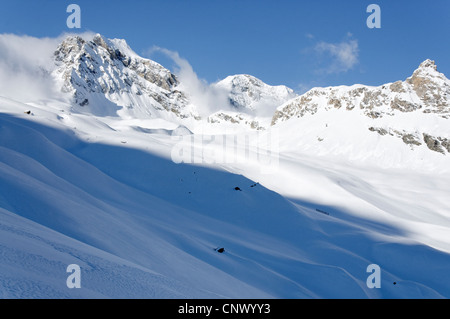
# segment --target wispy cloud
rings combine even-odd
[[[51,98],[64,98],[57,84],[50,73],[56,68],[53,58],[53,54],[59,43],[67,36],[72,34],[66,33],[58,37],[52,38],[38,38],[26,35],[0,34],[0,96],[11,98],[23,102],[28,102]],[[91,33],[84,33],[81,36],[87,35]]]
[[[0,34],[0,95],[26,102],[47,97],[54,85],[49,74],[50,70],[48,66],[52,65],[51,57],[57,45],[57,40],[48,38],[40,39],[28,36],[20,36],[9,34]]]
[[[180,56],[178,52],[155,46],[145,52],[145,55],[150,56],[156,52],[162,53],[173,61],[176,65],[174,72],[179,79],[184,91],[188,93],[192,104],[196,106],[201,115],[209,115],[214,112],[221,110],[231,110],[231,106],[229,102],[228,92],[217,87],[209,84],[204,80],[199,78],[188,61]]]
[[[328,65],[317,70],[320,73],[329,73],[327,74],[346,72],[354,68],[358,64],[359,60],[359,52],[358,41],[354,39],[347,39],[339,43],[328,43],[322,41],[316,44],[314,48],[314,52],[320,56],[326,56],[330,59]]]

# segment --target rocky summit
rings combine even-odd
[[[241,74],[231,76],[203,88],[210,96],[216,94],[226,98],[228,104],[218,111],[213,98],[209,97],[207,108],[210,112],[204,112],[205,106],[195,105],[202,97],[193,98],[193,94],[176,75],[155,61],[141,57],[128,46],[125,40],[106,38],[97,33],[91,37],[69,36],[61,42],[54,53],[55,68],[52,73],[62,91],[72,96],[72,111],[102,116],[145,119],[160,118],[188,126],[184,121],[205,122],[209,125],[254,130],[262,130],[308,116],[308,121],[317,123],[317,127],[325,124],[315,115],[325,112],[337,112],[345,117],[356,117],[367,124],[365,130],[372,134],[399,139],[411,149],[425,147],[431,151],[446,155],[450,153],[450,137],[443,125],[427,125],[434,120],[443,123],[450,119],[450,82],[445,75],[439,72],[434,61],[426,59],[407,79],[374,87],[360,84],[312,89],[304,94],[298,95],[291,89],[283,85],[271,86],[251,75]],[[407,121],[402,114],[408,114],[408,121],[417,125],[402,126],[397,123]],[[360,129],[349,124],[348,130],[356,130],[351,134],[360,135]],[[321,142],[323,137],[316,137]]]
[[[283,122],[308,115],[314,115],[319,112],[327,112],[333,110],[339,110],[339,112],[350,112],[361,116],[361,120],[368,119],[368,129],[383,136],[391,136],[399,138],[406,144],[412,146],[426,145],[430,150],[445,154],[450,153],[448,132],[443,132],[444,136],[440,136],[435,132],[428,131],[429,127],[417,126],[414,130],[406,131],[397,128],[394,119],[401,117],[401,113],[411,113],[416,121],[437,119],[439,121],[450,119],[450,82],[443,73],[438,72],[435,62],[431,60],[426,60],[405,80],[386,84],[376,87],[361,85],[315,88],[302,95],[287,102],[279,107],[275,112],[272,118],[271,125],[276,125]]]
[[[148,59],[141,58],[130,49],[124,40],[109,40],[97,34],[90,41],[77,36],[69,36],[59,45],[54,54],[54,58],[57,68],[54,72],[55,76],[62,80],[62,90],[73,94],[75,109],[83,111],[88,111],[101,116],[108,115],[115,116],[119,113],[124,116],[141,117],[157,117],[169,112],[178,117],[196,116],[187,110],[187,100],[185,95],[177,89],[179,82],[174,74],[159,64]]]

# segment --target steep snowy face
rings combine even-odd
[[[450,112],[450,80],[438,71],[434,61],[425,60],[411,76],[405,80],[374,87],[359,85],[322,88],[315,88],[281,106],[275,111],[271,125],[275,125],[293,119],[299,119],[307,115],[314,115],[310,120],[319,119],[323,113],[332,113],[342,121],[348,120],[347,131],[353,131],[355,137],[363,132],[356,132],[355,118],[366,125],[368,130],[383,136],[390,136],[398,138],[413,149],[422,145],[427,146],[429,150],[445,154],[450,153],[450,132],[449,128]]]
[[[149,118],[153,117],[174,118],[196,117],[194,110],[187,107],[187,98],[178,88],[179,82],[175,75],[156,62],[140,57],[129,48],[125,41],[116,39],[110,40],[96,34],[91,41],[77,36],[69,36],[59,45],[54,54],[54,58],[57,68],[54,72],[55,77],[61,81],[62,91],[72,93],[74,100],[74,107],[77,111],[92,113],[99,116],[121,116],[127,118]]]
[[[292,89],[282,85],[278,86],[271,86],[252,76],[248,75],[235,75],[233,76],[229,76],[223,80],[215,84],[215,86],[229,92],[229,101],[236,109],[236,111],[253,111],[272,114],[277,107],[296,96]]]

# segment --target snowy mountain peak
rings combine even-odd
[[[406,80],[410,81],[415,78],[428,78],[428,80],[436,82],[437,81],[438,81],[437,85],[441,85],[444,84],[449,81],[448,80],[445,75],[441,73],[437,70],[437,66],[434,61],[427,59],[419,65],[419,66],[413,73],[411,77]]]
[[[128,45],[124,39],[109,39],[99,34],[88,37],[69,36],[59,45],[54,54],[54,60],[57,68],[53,73],[63,91],[73,95],[73,107],[74,111],[93,114],[99,116],[118,116],[126,118],[161,118],[177,122],[181,119],[191,118],[197,120],[201,118],[199,111],[200,107],[195,102],[186,86],[170,71],[154,61],[140,57]],[[240,118],[245,117],[247,126],[252,128],[259,127],[258,123],[254,121],[253,116],[263,116],[270,118],[277,107],[297,95],[292,90],[283,85],[271,86],[253,76],[241,74],[232,76],[212,85],[214,89],[218,89],[221,95],[228,96],[228,100],[233,108],[232,112],[237,112],[237,117],[233,115],[237,120],[231,123],[241,123]],[[217,114],[211,114],[210,123],[227,122],[230,117],[226,110]]]
[[[101,116],[122,116],[128,118],[143,118],[160,117],[167,118],[196,116],[186,108],[187,98],[177,87],[179,83],[178,78],[167,69],[152,60],[141,58],[129,48],[125,40],[107,39],[99,34],[95,34],[92,39],[87,39],[77,36],[69,36],[60,44],[54,54],[54,58],[57,68],[54,73],[56,78],[62,82],[62,91],[71,93],[74,98],[74,109],[81,112],[86,112]]]
[[[48,59],[29,60],[31,73],[15,83],[19,90],[11,97],[0,96],[0,297],[4,298],[178,298],[226,299],[321,298],[450,298],[450,236],[449,192],[450,186],[450,82],[428,59],[406,80],[375,87],[360,85],[318,88],[288,100],[294,92],[283,86],[273,87],[250,75],[234,75],[214,84],[218,89],[200,85],[196,88],[205,107],[219,101],[215,110],[226,109],[201,120],[196,119],[195,103],[201,104],[188,80],[195,77],[177,77],[158,63],[138,56],[124,40],[108,39],[99,35],[72,36],[57,44],[53,39],[43,51],[37,49],[30,54]],[[45,89],[41,98],[22,103],[14,99],[29,90],[29,84],[42,82],[46,89],[56,87],[53,78],[72,100],[66,102],[60,93]],[[383,270],[381,290],[368,288],[368,264],[379,264]],[[13,72],[5,72],[9,59],[0,66],[2,92]],[[83,289],[70,289],[70,280],[81,275]],[[75,264],[79,269],[71,275],[65,271]],[[268,111],[269,117],[262,117],[260,111]],[[235,107],[228,106],[228,97]]]
[[[437,70],[437,65],[436,67],[435,61],[428,59],[426,59],[426,60],[422,62],[419,66],[419,69],[431,68],[432,69]]]
[[[412,150],[419,147],[446,155],[450,153],[450,134],[448,122],[450,118],[450,82],[443,74],[438,72],[433,60],[425,60],[413,74],[404,81],[399,81],[375,87],[360,85],[320,88],[316,88],[284,104],[277,109],[272,119],[272,126],[292,119],[303,123],[307,121],[314,123],[317,128],[327,127],[330,121],[334,123],[329,117],[339,118],[344,125],[346,132],[352,132],[351,136],[363,136],[364,128],[354,122],[362,123],[370,131],[389,138],[398,139],[405,144],[407,149]],[[336,140],[334,147],[345,140],[341,126],[341,131],[332,134]],[[322,142],[324,133],[317,129],[316,137]],[[388,140],[383,138],[379,143],[384,143]],[[346,145],[355,143],[350,139]],[[309,120],[301,120],[305,116]],[[372,140],[371,136],[366,140]],[[365,141],[365,145],[371,145]],[[385,154],[390,153],[386,149]]]
[[[364,114],[371,118],[380,118],[384,116],[394,116],[396,111],[406,112],[420,111],[424,113],[437,113],[446,118],[450,117],[450,82],[444,74],[438,72],[433,60],[425,60],[413,73],[413,75],[405,80],[374,87],[362,85],[345,86],[322,88],[315,88],[279,107],[274,115],[272,124],[287,120],[293,117],[301,117],[307,113],[313,114],[320,110],[339,109],[350,110],[364,110]]]
[[[179,119],[192,118],[196,120],[201,118],[196,105],[190,101],[190,94],[184,91],[183,86],[175,75],[161,65],[154,61],[140,57],[128,45],[124,39],[109,39],[99,34],[95,34],[90,39],[77,36],[69,36],[59,45],[54,54],[54,59],[57,66],[54,74],[61,84],[62,91],[69,93],[73,96],[75,111],[93,114],[99,116],[120,116],[126,118],[161,118],[178,121]],[[239,112],[248,113],[252,116],[259,115],[270,117],[278,106],[296,96],[293,91],[285,86],[271,86],[250,75],[233,75],[213,85],[223,93],[228,95],[230,104]]]
[[[253,111],[258,109],[265,108],[273,112],[276,107],[296,96],[293,90],[283,85],[275,86],[271,86],[253,76],[245,74],[241,74],[237,75],[229,76],[215,84],[216,86],[229,92],[229,102],[238,110],[248,109]]]
[[[438,72],[436,64],[431,60],[426,60],[420,64],[419,68],[415,70],[411,77],[410,77],[404,82],[409,85],[420,100],[422,106],[430,109],[426,112],[432,112],[444,114],[447,116],[450,114],[450,80],[442,73]]]

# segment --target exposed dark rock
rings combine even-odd
[[[339,87],[315,88],[285,104],[282,108],[277,109],[272,118],[271,126],[294,117],[300,118],[307,113],[313,114],[317,112],[317,106],[326,110],[333,108],[344,109],[350,111],[356,108],[364,110],[365,115],[374,119],[394,115],[396,110],[403,112],[413,112],[424,109],[426,113],[436,113],[446,119],[450,114],[450,83],[444,74],[438,72],[434,61],[426,60],[414,72],[412,76],[403,81],[398,81],[394,83],[377,87],[361,86],[347,87],[343,90]]]
[[[386,129],[380,128],[370,127],[369,130],[373,132],[377,132],[379,134],[383,136],[388,134],[388,131],[384,130]]]
[[[445,154],[444,150],[442,149],[440,141],[432,136],[425,133],[423,133],[424,141],[427,146],[429,149],[440,153]]]
[[[333,106],[333,107],[338,109],[341,108],[342,104],[341,106],[341,101],[339,99],[333,98],[328,101],[328,104]]]
[[[79,102],[79,105],[83,107],[84,106],[88,105],[89,103],[88,99],[84,99],[83,101]]]
[[[395,97],[394,100],[391,101],[391,105],[390,105],[392,109],[395,109],[399,110],[403,112],[412,112],[416,110],[417,109],[421,108],[421,106],[416,104],[411,103],[407,101],[401,100],[399,98]]]
[[[411,144],[416,145],[418,146],[422,144],[413,134],[404,134],[402,137],[403,142],[406,144],[411,145]]]
[[[329,213],[324,211],[320,209],[316,209],[316,211],[325,215],[329,215]]]
[[[167,110],[176,109],[177,116],[184,118],[190,116],[197,117],[189,111],[185,112],[183,108],[188,102],[188,98],[176,88],[179,83],[175,75],[159,64],[153,61],[135,56],[128,56],[125,50],[120,49],[127,44],[123,42],[119,48],[116,42],[105,38],[100,35],[95,35],[92,40],[85,40],[78,36],[69,36],[60,44],[54,54],[54,58],[58,68],[55,72],[63,81],[62,91],[73,94],[75,105],[88,106],[89,95],[99,93],[104,95],[105,100],[112,102],[111,108],[104,113],[113,114],[121,107],[127,107],[121,105],[114,108],[116,100],[111,98],[111,94],[128,95],[139,95],[147,98],[149,106],[159,110]],[[158,86],[162,90],[154,90],[154,85]],[[97,112],[96,107],[91,110]],[[104,115],[102,110],[99,115]]]

